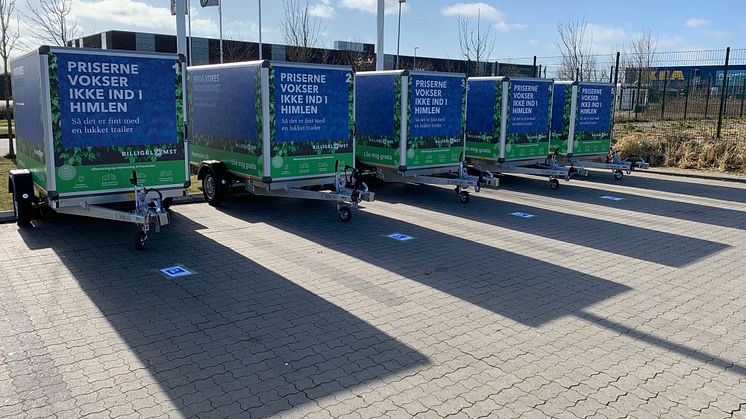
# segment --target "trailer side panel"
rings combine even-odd
[[[580,83],[578,89],[578,100],[574,140],[572,153],[577,156],[582,155],[596,155],[608,153],[611,146],[613,123],[614,101],[614,84],[602,83]]]
[[[31,172],[35,184],[46,191],[48,180],[46,169],[47,158],[44,145],[46,104],[42,100],[42,93],[47,83],[41,76],[40,57],[38,53],[32,53],[13,61],[11,66],[12,70],[13,97],[14,101],[14,114],[16,131],[17,167],[27,169]]]
[[[356,139],[357,143],[356,156],[361,162],[373,165],[379,165],[396,168],[399,164],[402,110],[401,109],[402,80],[401,73],[388,73],[386,74],[374,74],[360,75],[356,77],[356,108],[355,119],[357,127]]]
[[[194,164],[206,160],[218,160],[224,163],[229,170],[255,177],[261,177],[263,172],[262,145],[262,123],[260,78],[260,68],[257,64],[243,66],[216,66],[194,67],[189,69],[191,141],[190,146],[190,159]]]
[[[176,56],[117,53],[106,53],[53,48],[47,55],[56,188],[59,194],[83,194],[129,189],[132,170],[137,172],[138,181],[149,187],[183,185],[186,180],[185,166],[182,85],[182,63]]]
[[[407,108],[408,124],[406,165],[408,169],[420,167],[456,165],[460,164],[464,158],[465,147],[463,134],[466,108],[466,79],[464,75],[454,75],[419,73],[412,73],[409,78],[409,99]]]
[[[270,103],[271,175],[273,181],[334,175],[337,162],[341,166],[354,164],[353,145],[354,78],[351,67],[329,66],[314,66],[273,63],[269,73]]]

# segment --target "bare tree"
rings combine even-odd
[[[250,42],[242,41],[242,39],[247,39],[246,35],[240,32],[235,34],[227,34],[223,44],[223,50],[224,62],[228,63],[233,62],[250,61],[248,60],[258,59],[258,45]]]
[[[67,42],[79,36],[80,30],[76,21],[71,18],[73,0],[40,0],[37,6],[27,2],[26,10],[21,13],[30,21],[29,30],[33,36],[42,42],[58,46],[66,46]]]
[[[557,29],[560,38],[558,45],[561,51],[561,61],[558,73],[559,78],[566,79],[575,79],[577,75],[580,80],[593,80],[597,75],[597,65],[596,58],[593,54],[593,43],[592,34],[588,33],[587,23],[584,18],[558,24]]]
[[[492,31],[492,25],[487,24],[484,30],[481,24],[481,12],[478,11],[476,26],[476,31],[467,17],[459,17],[458,22],[458,33],[460,50],[462,55],[467,62],[473,63],[474,71],[469,74],[479,76],[484,74],[484,63],[492,53],[495,43],[495,37]]]
[[[653,35],[651,29],[647,28],[629,38],[629,44],[625,54],[624,66],[632,73],[634,78],[636,79],[640,70],[642,70],[642,78],[641,82],[647,82],[650,78],[650,72],[653,67],[655,56],[657,51],[658,37]]]
[[[300,0],[283,0],[283,10],[284,14],[280,26],[285,44],[290,47],[287,50],[287,56],[291,61],[302,62],[308,61],[312,54],[312,47],[320,41],[324,28],[318,18],[312,17],[309,13],[309,5],[307,0],[303,2]]]
[[[11,20],[15,12],[16,0],[0,0],[0,56],[2,59],[4,71],[5,112],[7,121],[9,144],[9,156],[14,158],[14,144],[12,118],[10,102],[11,93],[8,66],[8,60],[11,53],[15,47],[19,38],[18,25],[11,29]]]

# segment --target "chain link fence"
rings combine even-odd
[[[616,107],[616,118],[619,130],[630,130],[640,132],[652,139],[683,139],[716,140],[746,144],[746,49],[704,50],[703,51],[617,53],[585,57],[576,69],[568,68],[567,60],[560,56],[498,59],[500,63],[532,65],[537,76],[567,80],[567,74],[574,74],[574,79],[585,81],[600,81],[616,83],[617,88]]]

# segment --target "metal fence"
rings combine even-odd
[[[498,59],[500,63],[533,64],[537,76],[559,79],[571,78],[583,81],[600,81],[617,83],[616,122],[635,124],[641,127],[655,126],[657,130],[651,130],[652,135],[669,138],[680,137],[690,137],[704,139],[721,139],[746,143],[746,49],[727,49],[671,52],[623,53],[590,56],[582,61],[582,67],[568,68],[567,60],[560,56]]]

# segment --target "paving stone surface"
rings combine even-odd
[[[173,207],[173,223],[152,236],[144,253],[134,250],[134,226],[69,216],[53,216],[21,230],[14,224],[0,224],[0,417],[114,418],[183,417],[484,417],[746,417],[746,185],[637,173],[615,182],[608,173],[596,172],[591,178],[564,183],[556,192],[541,178],[508,177],[497,190],[483,190],[464,206],[448,188],[408,185],[372,185],[379,200],[354,213],[351,223],[339,222],[333,203],[248,197],[230,199],[221,209],[195,204]],[[158,269],[182,264],[195,274],[168,280]],[[386,237],[394,232],[415,237],[403,242]],[[534,214],[528,219],[512,216],[513,211]],[[624,199],[617,201],[600,199],[606,194]]]

